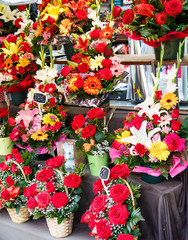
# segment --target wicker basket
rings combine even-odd
[[[30,216],[27,206],[23,206],[25,207],[21,207],[18,215],[16,212],[16,208],[11,208],[13,209],[7,208],[6,208],[9,214],[9,215],[14,223],[20,224],[25,222],[29,220],[30,218]]]
[[[51,236],[57,238],[61,238],[66,237],[72,233],[72,228],[73,224],[74,214],[72,213],[68,216],[70,217],[64,220],[66,221],[64,221],[60,224],[57,223],[57,218],[46,218],[47,223]]]

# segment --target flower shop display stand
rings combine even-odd
[[[140,222],[140,227],[142,235],[139,238],[139,240],[187,240],[188,238],[185,238],[185,232],[187,228],[185,220],[185,207],[186,197],[182,195],[183,191],[183,184],[180,180],[176,178],[165,181],[158,184],[149,184],[141,180],[140,174],[131,174],[127,179],[134,181],[135,184],[141,184],[141,196],[138,201],[139,206],[141,210],[142,215],[145,221]],[[187,173],[186,176],[187,179]]]

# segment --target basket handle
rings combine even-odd
[[[133,193],[131,188],[128,182],[124,179],[124,181],[126,185],[129,190],[131,195],[132,201],[133,210],[135,210],[135,203]]]
[[[21,171],[23,175],[25,182],[27,182],[27,179],[25,174],[21,166],[20,167],[20,163],[19,165],[16,161],[13,160],[9,160],[9,162],[11,162],[18,166],[18,167]]]
[[[61,171],[57,170],[59,169],[54,169],[59,175],[62,181],[63,184],[64,180],[64,179],[62,175]],[[68,190],[67,186],[64,185],[66,194],[68,195]]]

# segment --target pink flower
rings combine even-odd
[[[169,133],[171,134],[166,135],[164,139],[164,141],[168,146],[169,150],[172,151],[183,152],[181,151],[185,150],[185,141],[186,141],[185,139],[181,139],[176,133]]]
[[[28,136],[26,135],[22,135],[21,137],[23,142],[27,142],[28,140]]]
[[[151,130],[154,128],[153,124],[151,123],[153,122],[147,122],[146,129]]]
[[[171,129],[169,127],[165,126],[164,126],[161,131],[163,133],[169,134],[167,133],[169,133]]]
[[[26,52],[23,56],[23,58],[27,59],[34,60],[34,55],[32,53],[28,52]]]
[[[114,65],[119,64],[120,64],[121,60],[121,59],[116,56],[112,57],[110,57],[110,59]]]
[[[32,110],[28,109],[30,110],[22,110],[17,113],[19,114],[18,117],[17,116],[15,120],[16,120],[16,124],[19,124],[23,119],[23,122],[26,128],[28,128],[30,123],[31,122],[32,122],[35,115],[39,113],[39,112],[38,108],[36,108]]]
[[[114,76],[115,75],[117,77],[121,75],[124,71],[124,66],[121,64],[116,64],[118,65],[114,65],[110,68]]]

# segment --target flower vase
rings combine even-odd
[[[11,154],[11,153],[13,149],[13,144],[12,140],[8,137],[3,137],[5,138],[0,138],[0,147],[1,145],[0,151],[0,155],[4,155]]]
[[[179,51],[179,43],[183,41],[185,39],[179,39],[176,38],[163,42],[164,48],[164,53],[163,60],[176,60],[177,58],[177,54]],[[156,60],[160,60],[161,46],[161,44],[158,48],[154,48]],[[183,44],[181,51],[181,58],[185,57],[184,56],[184,46]]]
[[[71,60],[72,56],[74,56],[76,54],[73,47],[75,44],[74,44],[70,42],[70,43],[65,44],[63,45],[64,47],[65,53],[67,57],[67,60]]]
[[[162,174],[158,176],[153,176],[149,174],[145,173],[142,172],[141,175],[141,179],[145,182],[149,183],[150,184],[154,184],[162,182],[166,179],[165,178]],[[152,167],[146,164],[141,165],[144,167],[150,168]]]
[[[90,171],[92,176],[99,176],[100,170],[102,166],[108,166],[108,155],[107,153],[101,156],[96,156],[88,154],[87,153],[87,158],[89,163]]]
[[[51,236],[57,238],[61,238],[66,237],[72,233],[72,229],[73,223],[74,215],[72,212],[62,223],[58,224],[57,219],[58,218],[47,218],[46,216],[46,220]]]
[[[12,100],[13,104],[16,106],[20,106],[20,104],[25,103],[25,99],[27,99],[27,94],[28,92],[26,91],[22,91],[24,92],[10,92],[10,93]]]
[[[20,207],[19,214],[16,213],[16,208],[7,208],[8,213],[11,218],[12,222],[19,224],[23,223],[29,220],[30,218],[30,216],[27,206],[23,206],[25,207]]]

